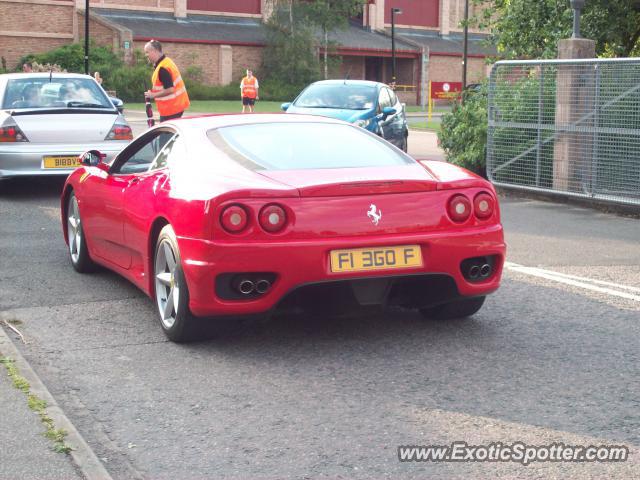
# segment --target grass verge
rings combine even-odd
[[[413,122],[409,123],[409,128],[412,129],[426,131],[432,131],[438,133],[441,128],[441,122],[429,121],[424,121],[422,122]]]
[[[47,404],[46,402],[30,392],[30,386],[27,380],[20,375],[14,360],[8,357],[0,357],[0,363],[6,367],[8,374],[15,388],[24,393],[27,397],[27,402],[30,409],[38,414],[46,429],[44,436],[53,442],[53,450],[58,453],[63,453],[68,454],[72,449],[64,442],[68,432],[62,429],[56,429],[53,421],[48,415],[46,411]]]
[[[186,114],[213,113],[241,113],[242,107],[240,99],[236,100],[193,100]],[[281,107],[283,102],[258,100],[254,109],[258,113],[271,113],[282,112]],[[145,111],[145,103],[125,103],[125,109],[132,110]],[[411,105],[406,105],[406,111],[410,113],[421,112],[426,115],[427,113],[421,106]],[[438,106],[433,109],[433,113],[446,113],[451,111],[451,107],[447,106]],[[154,104],[154,111],[156,109]]]
[[[186,113],[188,115],[204,113],[242,113],[242,105],[240,99],[236,101],[232,100],[219,100],[215,101],[197,100],[192,101],[190,106]],[[258,100],[256,103],[254,111],[258,113],[269,113],[282,112],[280,107],[283,102],[263,101]],[[145,103],[125,103],[125,109],[132,110],[145,111]],[[154,104],[154,111],[157,109]]]

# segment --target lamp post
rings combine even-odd
[[[467,82],[467,73],[468,51],[468,27],[469,5],[469,0],[465,0],[464,18],[463,43],[463,49],[462,72],[462,96],[461,98],[464,103],[464,94]]]
[[[581,38],[580,31],[580,15],[583,8],[587,0],[570,0],[571,7],[574,11],[573,24],[573,31],[572,38]]]
[[[396,83],[396,66],[395,45],[395,14],[402,14],[402,10],[399,8],[391,8],[391,22],[392,30],[391,28],[392,51],[392,82]]]
[[[84,60],[85,74],[89,75],[89,0],[85,0],[85,35],[84,56]]]

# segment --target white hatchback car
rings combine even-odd
[[[87,150],[96,149],[106,154],[108,163],[133,138],[131,129],[122,115],[118,111],[102,88],[90,75],[59,73],[16,73],[0,75],[0,179],[28,175],[66,175],[79,165],[78,156]]]

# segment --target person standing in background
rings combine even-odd
[[[145,98],[154,99],[160,115],[160,122],[181,117],[190,104],[189,99],[184,82],[176,65],[170,58],[163,54],[161,42],[155,40],[151,40],[144,46],[144,51],[147,58],[155,67],[152,77],[152,89],[145,92]]]
[[[102,85],[103,81],[102,77],[101,76],[99,71],[96,71],[94,74],[94,78],[97,82],[98,84]]]
[[[247,106],[249,110],[249,113],[253,113],[254,109],[255,101],[259,99],[258,93],[259,85],[257,78],[253,76],[252,70],[248,69],[246,71],[246,76],[242,80],[240,85],[242,104],[242,113],[246,113]]]

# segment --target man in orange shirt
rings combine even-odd
[[[171,119],[180,118],[188,107],[190,103],[184,82],[178,69],[174,62],[163,54],[161,43],[156,40],[151,40],[145,45],[144,50],[145,54],[149,60],[154,66],[154,71],[152,77],[152,88],[144,93],[146,98],[155,100],[160,116],[161,122]]]
[[[253,76],[252,70],[248,69],[246,71],[247,75],[243,78],[240,85],[242,104],[243,106],[242,113],[246,113],[247,106],[249,110],[249,113],[253,113],[254,109],[255,101],[259,99],[258,93],[259,85],[257,78]]]

